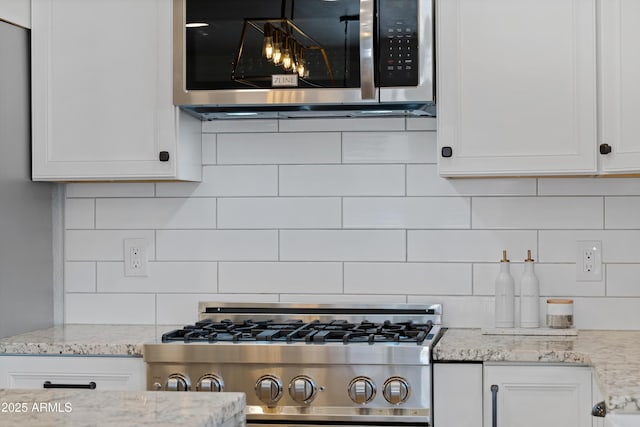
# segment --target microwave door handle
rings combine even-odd
[[[375,83],[374,78],[374,60],[373,56],[374,46],[374,0],[360,0],[360,24],[359,28],[360,44],[360,59],[361,81],[361,98],[364,100],[371,100],[376,99]]]

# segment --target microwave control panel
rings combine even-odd
[[[378,71],[379,85],[383,87],[404,86],[417,86],[419,78],[418,0],[378,0],[378,32],[379,46]]]

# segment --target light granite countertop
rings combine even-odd
[[[69,324],[21,334],[6,338],[0,339],[0,354],[72,355],[131,356],[142,358],[143,344],[149,342],[155,342],[159,340],[162,334],[182,326],[172,325],[104,325]]]
[[[36,427],[63,426],[115,426],[122,427],[145,426],[172,426],[181,425],[199,427],[238,427],[245,426],[245,395],[241,393],[171,393],[151,391],[112,391],[55,389],[51,390],[4,390],[0,391],[0,426],[25,426]]]
[[[441,340],[434,346],[433,357],[435,361],[498,362],[540,362],[585,364],[593,367],[603,396],[609,411],[640,412],[640,331],[598,330],[579,330],[576,336],[526,336],[504,335],[484,335],[480,329],[448,329]]]

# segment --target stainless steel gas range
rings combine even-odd
[[[147,368],[147,389],[183,392],[210,392],[229,391],[246,393],[248,426],[428,426],[432,425],[432,376],[431,349],[441,334],[442,305],[347,305],[251,304],[200,302],[199,307],[199,322],[164,334],[161,343],[144,344],[144,358]]]

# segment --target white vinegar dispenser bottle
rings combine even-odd
[[[521,283],[520,298],[520,327],[525,328],[538,328],[540,323],[539,314],[539,281],[534,272],[534,261],[531,257],[531,251],[528,250],[524,265],[524,270]]]
[[[503,256],[500,262],[500,272],[495,283],[495,328],[514,328],[514,280],[510,272],[510,263],[507,257],[507,251],[503,249]]]

